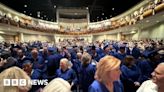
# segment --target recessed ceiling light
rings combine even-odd
[[[116,8],[112,8],[113,12],[115,9]]]
[[[104,13],[101,14],[104,15]]]
[[[46,15],[43,16],[46,17]]]
[[[85,8],[88,9],[88,7]]]
[[[26,13],[26,11],[23,12]]]
[[[27,5],[24,5],[24,7],[27,7]]]
[[[40,17],[40,14],[38,14],[37,17]]]
[[[32,15],[32,13],[29,14]]]
[[[112,15],[109,16],[112,17]]]
[[[97,18],[99,18],[98,16]]]
[[[56,5],[54,5],[54,8],[56,8]]]
[[[73,13],[76,15],[77,15],[77,13]]]
[[[146,20],[147,24],[149,21],[150,20]]]

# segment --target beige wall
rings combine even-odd
[[[24,40],[25,42],[32,41],[45,41],[43,42],[47,41],[51,41],[49,42],[54,41],[55,41],[54,37],[53,36],[45,35],[35,35],[29,34],[31,35],[27,34],[24,34]]]
[[[0,34],[0,42],[5,41],[14,41],[14,36],[12,35]]]
[[[94,35],[93,37],[93,41],[102,41],[106,39],[107,40],[117,40],[117,34],[107,34],[105,35]]]
[[[164,24],[160,23],[162,24],[158,24],[156,25],[145,29],[139,30],[134,34],[131,34],[125,35],[125,39],[128,40],[133,40],[148,39],[152,39],[157,40],[164,39]]]
[[[94,35],[93,37],[93,41],[102,41],[106,39],[106,36],[104,35]]]
[[[117,40],[117,34],[110,34],[112,35],[107,35],[107,39],[110,40]]]

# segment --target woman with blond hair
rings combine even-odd
[[[30,78],[26,73],[27,72],[25,72],[21,69],[17,67],[11,67],[7,69],[2,72],[1,71],[0,78],[0,92],[28,92],[30,90],[31,86],[31,85],[32,84],[28,83],[31,79]],[[11,80],[14,79],[18,79],[18,86],[15,86],[11,85],[12,84]],[[26,84],[22,86],[23,85],[19,85],[20,81],[19,83],[19,79],[25,79],[26,80]],[[4,79],[9,79],[10,81],[10,85],[11,86],[5,86],[4,83],[5,83]]]
[[[97,69],[95,75],[95,79],[96,79],[90,86],[88,90],[88,92],[123,92],[123,87],[120,81],[119,82],[120,74],[121,74],[120,67],[121,61],[118,59],[112,56],[106,56],[102,58],[101,58],[97,66]]]

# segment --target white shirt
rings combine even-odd
[[[158,88],[156,84],[151,81],[153,80],[148,80],[144,82],[143,82],[141,86],[140,86],[136,92],[158,92]]]

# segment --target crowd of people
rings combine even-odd
[[[164,84],[164,66],[163,62],[164,58],[164,49],[163,40],[157,41],[150,40],[130,41],[113,41],[105,40],[101,42],[97,41],[90,43],[81,39],[66,39],[68,40],[59,41],[59,43],[52,43],[36,41],[32,42],[11,42],[13,43],[1,42],[0,45],[0,55],[1,59],[0,64],[0,92],[72,92],[70,91],[77,92],[137,92],[148,92],[148,90],[153,90],[149,92],[162,92],[162,87]],[[3,86],[3,79],[7,78],[12,79],[20,78],[29,79],[48,79],[49,84],[45,86],[33,85],[27,85],[24,87],[19,87]],[[64,91],[58,91],[62,89]],[[19,91],[24,90],[26,91]]]

